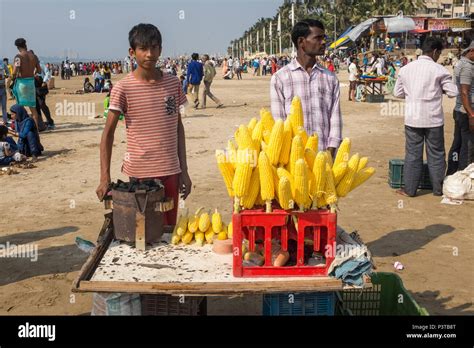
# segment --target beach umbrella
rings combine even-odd
[[[346,31],[337,38],[335,42],[331,43],[331,44],[329,47],[329,49],[334,49],[339,47],[342,45],[343,45],[349,41],[349,39],[347,36],[347,35],[354,27],[355,26],[350,26]]]

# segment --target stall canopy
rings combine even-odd
[[[348,39],[347,35],[354,27],[355,26],[350,26],[344,33],[339,36],[336,41],[332,43],[329,47],[331,49],[339,48],[341,46],[345,44],[349,41],[349,37]]]
[[[384,18],[384,22],[388,33],[396,33],[407,32],[415,29],[416,27],[415,22],[412,18],[404,17],[401,13],[399,16],[393,17]]]
[[[355,27],[349,32],[347,36],[350,40],[355,41],[361,36],[363,32],[367,30],[371,25],[379,20],[378,18],[371,18],[361,23]]]

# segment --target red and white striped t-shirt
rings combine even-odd
[[[151,83],[139,80],[130,73],[113,87],[110,98],[110,104],[109,109],[122,112],[125,116],[127,139],[127,151],[124,157],[122,172],[128,176],[139,178],[151,178],[177,174],[181,172],[178,154],[178,116],[179,108],[188,102],[182,91],[180,83],[177,77],[165,73],[159,81]]]

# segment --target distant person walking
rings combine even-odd
[[[224,106],[219,99],[212,94],[211,89],[211,85],[216,74],[215,67],[209,59],[209,55],[205,54],[202,58],[202,61],[204,65],[204,77],[203,79],[204,87],[202,95],[202,109],[206,108],[206,97],[208,96],[217,104],[217,108]]]
[[[437,63],[443,49],[442,40],[429,36],[423,43],[423,54],[415,61],[400,69],[393,93],[395,97],[406,99],[405,112],[405,135],[406,139],[405,146],[404,179],[404,189],[397,190],[397,193],[410,197],[415,197],[421,178],[423,163],[423,150],[425,142],[429,172],[433,188],[433,195],[442,196],[442,185],[446,170],[444,139],[444,114],[442,106],[443,93],[452,98],[458,96],[458,90],[452,79],[451,75],[446,68]]]
[[[198,61],[199,57],[198,53],[192,53],[192,60],[188,66],[187,73],[188,91],[193,97],[194,108],[197,109],[199,105],[199,87],[201,82],[203,78],[203,65]]]

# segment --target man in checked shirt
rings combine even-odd
[[[297,50],[297,57],[289,64],[285,66],[272,76],[270,92],[271,96],[271,109],[273,117],[285,120],[290,110],[291,102],[294,96],[300,96],[302,104],[304,117],[304,127],[309,135],[317,133],[319,140],[319,151],[329,150],[333,157],[342,139],[342,122],[340,108],[340,91],[339,82],[335,74],[317,64],[316,56],[325,54],[325,31],[324,26],[319,20],[308,19],[296,23],[292,31],[291,38]]]

